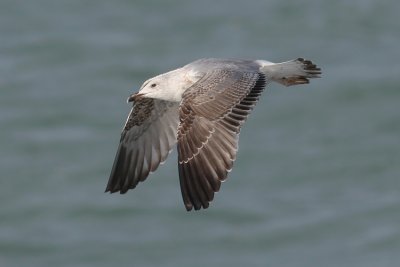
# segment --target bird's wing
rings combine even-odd
[[[215,192],[219,191],[221,182],[226,179],[235,159],[238,146],[238,135],[242,125],[257,102],[266,84],[266,80],[263,74],[256,72],[242,72],[238,70],[218,69],[209,72],[185,92],[179,109],[178,148],[179,175],[182,195],[186,210],[206,208],[213,199]]]
[[[135,101],[122,132],[120,142],[107,186],[106,192],[116,192],[125,193],[127,190],[135,188],[138,183],[145,180],[150,172],[155,171],[158,166],[166,159],[173,146],[176,142],[176,135],[179,122],[178,111],[179,103],[165,101],[148,98],[142,98]]]

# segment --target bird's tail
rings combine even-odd
[[[260,70],[269,78],[274,81],[284,85],[289,86],[301,84],[308,84],[310,78],[319,78],[322,70],[309,60],[306,60],[302,58],[297,59],[280,63],[274,63],[262,60],[256,61],[261,65]]]

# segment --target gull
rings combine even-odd
[[[274,63],[264,60],[244,60],[208,58],[197,60],[182,67],[154,77],[145,81],[138,92],[129,96],[128,101],[134,103],[122,131],[119,145],[106,189],[110,193],[119,192],[123,194],[143,181],[165,161],[172,148],[177,144],[180,187],[184,204],[187,211],[208,208],[216,193],[220,190],[221,182],[226,180],[236,158],[240,129],[257,102],[267,83],[272,81],[287,86],[308,84],[310,78],[319,78],[322,70],[309,60],[301,58],[280,63]]]

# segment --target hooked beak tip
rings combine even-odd
[[[138,93],[135,93],[129,96],[127,100],[127,103],[131,102],[135,102],[139,100],[143,97],[144,94],[142,93],[136,92]]]

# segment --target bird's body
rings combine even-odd
[[[300,59],[279,63],[260,60],[236,60],[211,58],[197,60],[181,68],[157,76],[146,81],[138,92],[132,95],[128,100],[134,102],[133,107],[125,125],[106,191],[124,193],[142,181],[164,161],[173,147],[177,142],[179,174],[182,196],[187,210],[207,208],[230,170],[236,157],[240,128],[257,102],[268,81],[275,81],[287,86],[308,83],[310,78],[317,78],[321,72],[311,61]]]

